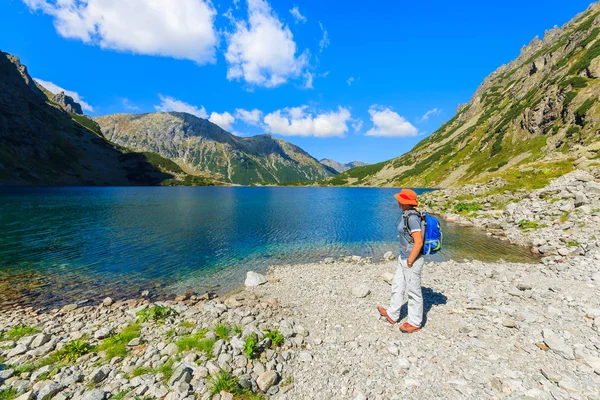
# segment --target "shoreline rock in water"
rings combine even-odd
[[[581,189],[593,208],[599,200],[588,177],[574,173],[555,181],[547,187],[524,195],[524,199],[499,213],[460,216],[473,225],[490,227],[494,220],[508,236],[515,232],[530,241],[535,232],[518,228],[521,214],[533,211],[528,220],[544,226],[537,235],[556,248],[556,254],[546,255],[539,264],[464,262],[426,263],[423,274],[426,322],[423,331],[405,336],[379,316],[375,306],[387,304],[396,263],[391,253],[382,263],[357,256],[330,258],[314,264],[272,267],[260,286],[244,288],[220,299],[188,293],[171,301],[153,303],[147,299],[114,302],[108,298],[97,306],[69,306],[45,314],[29,309],[0,310],[0,389],[24,399],[104,399],[109,398],[230,399],[250,392],[279,400],[327,398],[340,399],[473,398],[597,399],[600,385],[600,215],[576,205],[563,223],[554,210],[581,199],[575,191]],[[453,198],[453,193],[441,191],[434,196]],[[554,201],[556,189],[562,186],[565,192]],[[577,247],[579,251],[560,252],[563,247]],[[578,246],[568,246],[570,240],[578,240]],[[588,224],[579,224],[584,214]]]

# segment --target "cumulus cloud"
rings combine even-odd
[[[374,127],[365,134],[371,136],[394,137],[406,137],[415,136],[419,133],[416,127],[415,127],[403,117],[388,107],[371,106],[369,110],[370,117]]]
[[[214,28],[214,20],[216,12],[210,0],[33,0],[23,0],[31,10],[39,10],[53,17],[54,26],[61,36],[80,40],[87,44],[97,45],[103,48],[140,54],[157,55],[192,60],[199,64],[211,63],[215,62],[215,53],[218,42],[217,34]]]
[[[73,91],[67,90],[57,85],[52,82],[43,80],[42,79],[34,78],[37,83],[53,94],[60,94],[58,93],[63,92],[68,96],[72,97],[77,103],[79,103],[84,111],[93,112],[94,110],[92,106],[83,100],[83,97],[78,94],[78,93]]]
[[[307,18],[301,14],[298,7],[296,5],[295,7],[289,10],[289,11],[294,18],[297,24],[298,23],[305,23],[307,22]]]
[[[326,30],[321,22],[319,22],[319,25],[321,29],[323,34],[322,38],[319,43],[319,46],[320,52],[324,52],[322,51],[329,46],[330,42],[327,30]]]
[[[163,96],[162,94],[158,94],[161,101],[161,105],[155,105],[154,107],[157,111],[168,112],[183,112],[197,116],[197,117],[206,119],[208,116],[206,110],[203,106],[199,108],[193,105],[189,104],[177,99],[170,96]]]
[[[225,112],[221,114],[214,112],[212,112],[210,116],[209,121],[217,125],[223,129],[227,131],[232,131],[232,125],[235,121],[235,117],[228,112]]]
[[[308,50],[297,56],[297,46],[289,27],[284,25],[273,12],[269,4],[264,0],[248,0],[248,21],[236,21],[234,33],[227,35],[228,46],[225,57],[228,64],[227,79],[232,80],[243,80],[253,86],[275,87],[300,76],[308,65],[309,57]]]
[[[419,121],[422,122],[428,121],[430,117],[433,116],[439,115],[441,112],[441,110],[437,108],[433,108],[425,113],[420,119]]]
[[[351,114],[349,110],[340,106],[337,111],[333,111],[318,113],[309,111],[307,106],[286,108],[267,114],[264,118],[264,122],[268,130],[272,133],[287,136],[299,136],[330,137],[334,136],[343,137],[348,130],[348,123],[351,119]]]
[[[249,110],[238,108],[235,112],[235,117],[243,121],[248,124],[258,126],[260,123],[263,112],[257,109]]]

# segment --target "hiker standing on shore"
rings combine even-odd
[[[398,226],[398,230],[400,242],[400,253],[398,264],[392,284],[392,292],[390,305],[387,309],[379,305],[378,312],[387,319],[391,324],[395,324],[400,318],[400,311],[404,301],[405,294],[408,294],[408,320],[400,326],[400,330],[405,333],[412,333],[420,330],[423,318],[423,297],[421,287],[421,274],[425,259],[422,255],[423,242],[422,219],[421,214],[415,209],[418,204],[417,195],[414,191],[407,189],[402,189],[400,193],[394,195],[402,211],[402,217]]]

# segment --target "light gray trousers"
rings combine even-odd
[[[387,309],[388,315],[395,321],[399,321],[401,308],[404,303],[405,295],[408,295],[408,321],[412,326],[421,327],[423,316],[423,308],[424,302],[421,287],[421,274],[424,264],[424,258],[419,256],[410,269],[407,265],[407,260],[402,260],[399,256],[398,265],[392,283],[392,292],[390,305]]]

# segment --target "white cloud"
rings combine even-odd
[[[320,40],[319,44],[320,52],[324,52],[322,51],[329,46],[330,42],[327,30],[326,30],[321,22],[319,22],[319,25],[323,33],[322,39]]]
[[[210,116],[209,121],[217,125],[223,129],[227,131],[232,131],[232,125],[235,121],[235,118],[229,112],[225,112],[221,114],[214,112],[212,112]]]
[[[79,103],[84,111],[93,112],[94,110],[92,106],[83,100],[83,97],[78,94],[78,93],[73,91],[67,90],[57,85],[52,82],[47,81],[36,78],[33,79],[47,90],[53,94],[60,94],[58,93],[63,92],[68,96],[72,97],[75,102]]]
[[[320,113],[314,113],[307,110],[307,106],[301,107],[286,108],[267,114],[264,118],[264,122],[267,128],[271,133],[289,136],[301,136],[330,137],[334,136],[343,137],[348,130],[347,124],[351,119],[351,115],[349,110],[339,106],[338,111],[332,111]]]
[[[346,82],[349,85],[347,86],[351,86],[354,83],[355,79],[354,77],[349,77]]]
[[[123,106],[126,110],[135,111],[139,110],[139,107],[134,104],[127,98],[123,98],[122,100],[122,104]]]
[[[303,76],[305,79],[303,86],[304,89],[313,89],[313,82],[314,76],[310,71],[306,71],[303,75]]]
[[[289,11],[294,18],[297,24],[298,23],[305,23],[307,22],[307,18],[300,13],[298,6],[295,6],[295,7],[289,10]]]
[[[356,119],[352,121],[352,127],[355,133],[357,133],[361,131],[363,126],[363,120],[361,119]]]
[[[439,115],[441,112],[441,110],[437,108],[433,108],[425,113],[420,119],[419,121],[422,122],[428,121],[430,117],[433,116]]]
[[[61,36],[80,40],[87,44],[98,45],[102,48],[131,52],[139,54],[157,55],[192,60],[199,64],[211,63],[215,62],[215,51],[219,41],[213,25],[216,12],[210,0],[23,0],[31,10],[40,10],[54,18],[54,26]]]
[[[263,112],[257,109],[250,110],[240,109],[236,109],[235,113],[235,117],[243,121],[248,124],[258,126],[260,123]]]
[[[228,47],[225,56],[228,64],[227,79],[232,80],[245,80],[248,84],[257,86],[274,87],[281,85],[290,79],[299,77],[308,65],[309,57],[308,50],[296,57],[297,46],[294,40],[293,35],[288,26],[284,26],[271,9],[270,5],[264,0],[248,0],[248,22],[238,20],[235,24],[235,31],[227,36]]]
[[[208,115],[204,107],[199,108],[190,104],[184,102],[170,96],[163,96],[162,94],[158,94],[162,104],[154,106],[157,111],[168,112],[183,112],[197,116],[197,117],[206,119]]]
[[[371,136],[394,137],[406,137],[415,136],[419,133],[416,127],[415,127],[403,117],[388,107],[371,106],[369,111],[374,127],[367,132],[366,135]]]

